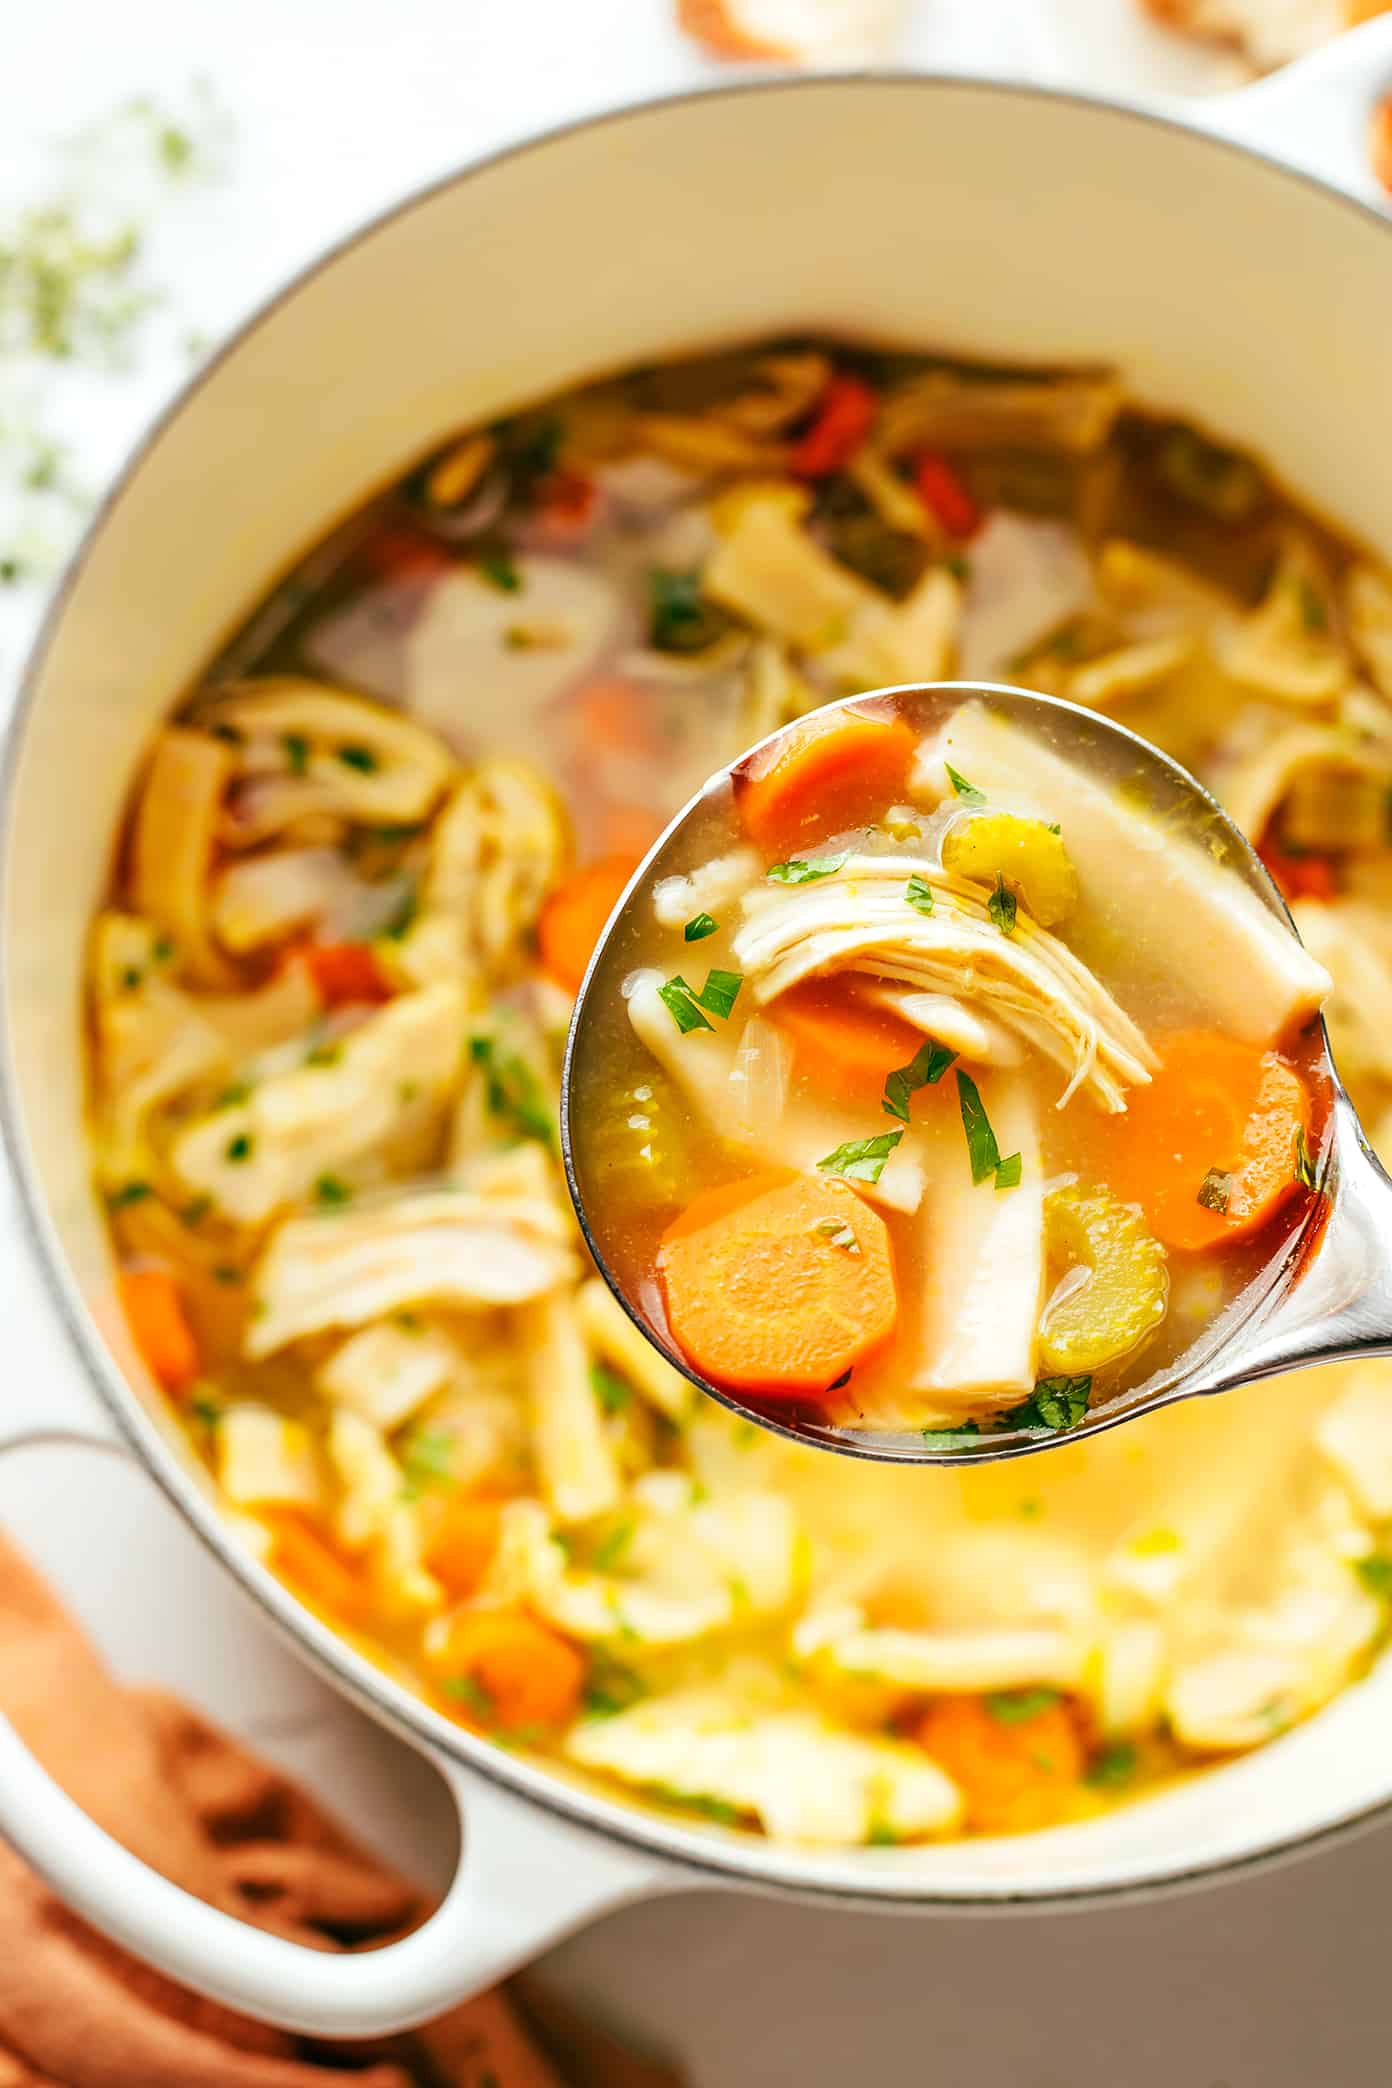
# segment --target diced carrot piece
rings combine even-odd
[[[425,1564],[451,1595],[461,1599],[473,1594],[484,1576],[496,1550],[501,1530],[501,1502],[460,1496],[447,1503],[423,1547]]]
[[[290,1510],[279,1510],[262,1517],[272,1534],[270,1562],[274,1570],[314,1605],[343,1620],[360,1621],[369,1609],[368,1592],[358,1572],[304,1517]]]
[[[325,1007],[362,1003],[377,1004],[391,998],[393,990],[370,944],[349,942],[338,944],[305,943],[298,948],[296,954],[306,967]]]
[[[873,820],[903,793],[918,741],[906,722],[839,709],[827,715],[812,714],[786,732],[735,777],[736,804],[745,830],[757,845],[776,856],[811,844],[817,834],[830,835]]]
[[[1213,1032],[1178,1032],[1154,1041],[1162,1063],[1149,1086],[1130,1089],[1126,1114],[1107,1118],[1098,1131],[1098,1151],[1108,1186],[1121,1200],[1139,1203],[1154,1234],[1169,1247],[1196,1252],[1259,1232],[1297,1189],[1295,1158],[1297,1131],[1309,1136],[1312,1101],[1303,1078],[1275,1054]],[[1224,1193],[1220,1182],[1211,1186],[1207,1203],[1198,1199],[1210,1171],[1230,1178],[1227,1210],[1208,1207]]]
[[[1047,1691],[940,1697],[927,1707],[913,1729],[913,1737],[962,1791],[968,1827],[987,1833],[1011,1833],[1041,1829],[1071,1816],[1087,1763],[1081,1727],[1070,1705]]]
[[[797,1177],[779,1182],[764,1175],[702,1194],[663,1235],[657,1264],[673,1338],[695,1367],[713,1382],[730,1388],[793,1396],[820,1394],[889,1338],[896,1324],[898,1303],[891,1245],[885,1223],[846,1183],[827,1178]]]
[[[910,1063],[924,1042],[923,1034],[901,1018],[858,997],[843,980],[811,979],[779,995],[769,1012],[776,1025],[792,1043],[797,1070],[809,1076],[818,1090],[863,1103],[879,1095],[890,1073]]]
[[[120,1296],[133,1341],[156,1380],[171,1394],[185,1394],[200,1374],[201,1364],[197,1341],[185,1314],[179,1282],[169,1271],[153,1266],[123,1269],[118,1279]]]
[[[1262,861],[1287,903],[1306,898],[1327,902],[1337,898],[1338,886],[1334,865],[1327,856],[1315,853],[1287,854],[1271,837],[1263,840],[1258,852]]]
[[[547,974],[570,992],[578,991],[590,958],[610,916],[641,859],[631,855],[609,855],[581,869],[547,897],[538,920],[538,940],[541,963]]]
[[[449,1696],[450,1709],[469,1720],[510,1732],[564,1725],[577,1711],[586,1671],[585,1658],[569,1641],[523,1611],[501,1608],[464,1611],[454,1619],[441,1645],[430,1658],[443,1679],[459,1687],[460,1693]]]
[[[966,486],[947,458],[939,451],[923,451],[916,459],[914,470],[915,489],[922,504],[948,534],[958,540],[969,540],[981,526],[981,512]]]
[[[798,477],[815,478],[828,476],[842,469],[864,442],[878,413],[878,401],[874,392],[859,379],[845,374],[834,375],[828,382],[820,400],[812,424],[793,446],[788,459],[789,469]]]

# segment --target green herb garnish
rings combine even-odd
[[[339,1207],[349,1202],[352,1196],[352,1189],[336,1177],[325,1173],[314,1182],[314,1195],[317,1203],[323,1207]]]
[[[439,1686],[445,1695],[465,1704],[480,1721],[488,1722],[495,1716],[495,1707],[492,1695],[476,1675],[467,1673],[443,1678]]]
[[[223,1409],[220,1403],[211,1397],[199,1395],[190,1402],[190,1413],[206,1428],[215,1428],[222,1419]]]
[[[984,1699],[985,1707],[991,1715],[1001,1723],[1011,1725],[1025,1723],[1056,1705],[1060,1700],[1060,1693],[1052,1687],[1029,1687],[1017,1689],[986,1692]]]
[[[224,1286],[236,1286],[244,1280],[245,1271],[233,1264],[219,1264],[214,1266],[211,1272],[215,1281]]]
[[[711,968],[701,992],[694,997],[703,1008],[723,1018],[729,1017],[743,982],[743,974]]]
[[[1138,1757],[1135,1745],[1131,1741],[1119,1740],[1105,1745],[1093,1758],[1085,1773],[1084,1781],[1094,1788],[1117,1789],[1129,1783],[1135,1775],[1138,1765]]]
[[[216,1110],[239,1106],[248,1100],[252,1091],[251,1084],[243,1080],[230,1084],[219,1093],[212,1106]]]
[[[999,1148],[976,1084],[969,1076],[959,1069],[956,1075],[960,1113],[967,1144],[973,1184],[978,1185],[995,1175],[1001,1163]]]
[[[1019,1185],[1022,1175],[1022,1154],[1018,1151],[1003,1158],[997,1166],[995,1184],[997,1191],[1009,1189]]]
[[[614,1415],[626,1408],[631,1402],[632,1396],[631,1388],[623,1378],[600,1363],[592,1363],[589,1368],[589,1382],[597,1402],[605,1415]]]
[[[1053,1432],[1062,1432],[1076,1425],[1086,1413],[1093,1381],[1089,1374],[1070,1377],[1057,1377],[1038,1380],[1031,1397],[999,1416],[1004,1428],[1044,1429]]]
[[[945,762],[944,766],[954,792],[959,798],[969,803],[984,804],[986,800],[985,793],[972,784],[950,764]]]
[[[1304,1127],[1297,1124],[1294,1135],[1294,1154],[1293,1169],[1296,1182],[1308,1190],[1315,1189],[1317,1179],[1315,1162],[1310,1150]]]
[[[709,913],[701,912],[686,923],[683,931],[684,941],[688,943],[697,942],[717,932],[718,924]]]
[[[916,873],[908,879],[905,894],[907,903],[924,916],[932,916],[935,906],[934,892],[931,884],[921,875]]]
[[[921,1431],[922,1439],[936,1449],[949,1450],[972,1446],[979,1440],[981,1432],[978,1424],[970,1419],[957,1425],[943,1428],[933,1427],[925,1428]]]
[[[378,759],[372,748],[359,744],[348,744],[340,747],[337,751],[337,757],[342,764],[360,773],[367,774],[375,773],[379,767]]]
[[[932,1038],[927,1038],[908,1064],[891,1072],[886,1079],[882,1102],[884,1112],[906,1123],[910,1121],[910,1096],[923,1087],[937,1084],[958,1055]]]
[[[1231,1173],[1218,1168],[1209,1168],[1196,1194],[1196,1201],[1205,1208],[1218,1214],[1223,1214],[1228,1211],[1233,1189],[1234,1179]]]
[[[813,1228],[815,1234],[827,1240],[830,1245],[847,1253],[859,1254],[861,1250],[859,1242],[853,1229],[848,1222],[832,1217],[828,1217],[816,1222]]]
[[[108,1209],[115,1212],[143,1201],[154,1194],[151,1184],[142,1180],[131,1180],[108,1194],[107,1201]]]
[[[654,567],[649,574],[649,639],[654,648],[667,653],[688,654],[705,651],[730,629],[731,619],[725,611],[703,595],[698,574],[680,573]]]
[[[304,776],[308,770],[310,755],[310,742],[305,736],[295,733],[287,733],[282,736],[282,745],[292,775]]]
[[[605,1573],[617,1564],[633,1540],[637,1527],[635,1519],[630,1516],[619,1519],[597,1544],[592,1557],[592,1565],[595,1572]]]
[[[229,1163],[238,1164],[245,1162],[251,1157],[254,1149],[254,1140],[250,1134],[240,1133],[233,1137],[224,1148],[224,1157]]]
[[[713,1025],[699,1006],[691,988],[677,976],[657,988],[659,997],[667,1008],[681,1033],[685,1034],[698,1030],[713,1030]]]
[[[553,1147],[557,1142],[555,1122],[535,1072],[519,1054],[501,1051],[492,1037],[478,1035],[469,1039],[469,1059],[482,1070],[486,1081],[486,1099],[490,1114],[508,1124],[519,1134]]]
[[[629,1708],[646,1694],[646,1686],[640,1677],[630,1669],[597,1653],[592,1660],[583,1695],[583,1707],[586,1715],[595,1718],[613,1716]]]
[[[1392,1558],[1385,1554],[1371,1553],[1353,1561],[1354,1569],[1360,1581],[1367,1591],[1382,1600],[1392,1604]]]
[[[1302,624],[1306,631],[1313,634],[1321,634],[1327,631],[1329,622],[1328,613],[1324,600],[1314,582],[1308,576],[1300,575],[1296,581]]]
[[[848,859],[849,850],[834,855],[807,859],[793,859],[770,866],[765,873],[766,879],[789,885],[800,885],[820,880],[838,872]]]
[[[845,1142],[816,1163],[818,1170],[844,1179],[877,1183],[889,1158],[905,1134],[901,1129],[861,1140]]]
[[[482,579],[502,593],[515,593],[521,591],[522,580],[512,556],[503,549],[481,553],[476,560],[476,568]]]
[[[1008,938],[1015,934],[1018,906],[1016,895],[1006,885],[1002,876],[998,873],[995,887],[988,899],[988,915],[1002,934]]]

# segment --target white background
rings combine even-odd
[[[1143,1907],[977,1921],[851,1916],[704,1893],[624,1912],[554,1953],[544,1971],[683,2058],[704,2088],[1209,2088],[1382,2088],[1392,2077],[1392,2003],[1387,1961],[1392,1825],[1290,1867]],[[181,102],[194,75],[207,75],[231,121],[217,180],[178,185],[154,225],[148,268],[171,291],[133,369],[115,378],[68,378],[48,405],[78,449],[84,481],[97,490],[188,367],[186,333],[220,334],[326,242],[417,184],[498,142],[579,111],[714,73],[669,26],[664,0],[97,0],[10,0],[0,8],[0,220],[52,188],[56,142],[132,95]],[[123,1671],[179,1685],[311,1777],[405,1861],[428,1873],[448,1839],[428,1778],[274,1647],[145,1480],[106,1454],[47,1450],[0,1458],[0,1516],[59,1581]],[[1228,66],[1195,60],[1132,21],[1133,0],[921,0],[897,54],[903,61],[1136,89],[1226,85]],[[42,592],[8,589],[0,603],[0,701],[7,699]],[[11,1348],[0,1398],[10,1410],[82,1406],[80,1390],[31,1386]],[[0,1253],[0,1326],[14,1264]],[[0,1229],[9,1219],[9,1185],[0,1181]]]

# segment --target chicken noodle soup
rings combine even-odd
[[[786,730],[710,789],[658,861],[642,902],[606,951],[575,1052],[573,1114],[577,1177],[600,1253],[679,1360],[756,1408],[973,1445],[985,1427],[1052,1434],[1180,1358],[1282,1258],[1312,1201],[1322,1108],[1318,1011],[1330,981],[1222,847],[1219,823],[1162,770],[1163,800],[1144,803],[1128,744],[1098,730],[1076,745],[1072,718],[1043,706],[907,692],[820,711]],[[680,1163],[610,1178],[607,1167],[635,1087],[655,1078],[652,1143]],[[1170,1306],[1172,1265],[1193,1278]]]
[[[454,435],[312,551],[172,708],[141,770],[89,953],[92,1147],[130,1332],[244,1540],[317,1612],[449,1718],[697,1822],[834,1845],[1025,1829],[1089,1815],[1190,1764],[1265,1741],[1353,1679],[1381,1641],[1392,1569],[1392,1394],[1379,1365],[1275,1381],[1009,1466],[909,1473],[823,1456],[744,1424],[655,1353],[587,1266],[557,1168],[558,1063],[572,996],[607,911],[669,814],[718,766],[833,695],[961,673],[1032,685],[1117,714],[1199,770],[1261,847],[1334,984],[1328,1018],[1367,1122],[1391,1106],[1392,589],[1387,576],[1206,434],[1131,410],[1106,372],[1007,372],[800,340],[647,369]],[[910,1117],[852,1110],[847,1142],[942,1120],[953,1157],[967,1153],[955,1073],[971,1071],[1001,1162],[967,1209],[1001,1224],[1040,1190],[984,1052],[1000,1011],[961,1000],[951,1069],[895,1083]],[[604,1113],[614,1210],[670,1192],[664,1227],[699,1188],[669,1076],[632,1046],[633,1087]],[[750,982],[720,1011],[738,877],[683,907],[674,963],[722,1047],[756,1006]],[[1143,1201],[1144,1232],[1165,1249],[1166,1318],[1136,1362],[1209,1317],[1253,1245],[1173,1241]],[[1013,943],[988,914],[995,883],[956,868],[1006,955],[1070,926],[1040,921],[1061,866],[1051,850],[1000,872],[1018,907]],[[1229,1010],[1132,1006],[1118,951],[1077,953],[1146,1036],[1198,1022],[1246,1045]],[[896,1148],[875,1185],[821,1174],[851,1232],[909,1165]],[[1072,1065],[1041,1064],[1037,1122],[1113,1123],[1088,1092],[1053,1110]],[[1138,1094],[1121,1027],[1089,1078]],[[1091,875],[1071,813],[1043,806],[1080,883]],[[767,888],[777,901],[826,903],[842,874]],[[1184,1178],[1171,1216],[1221,1228]],[[1201,1162],[1236,1174],[1242,1153],[1215,1137]],[[976,788],[1000,787],[964,754],[952,764]],[[992,840],[976,819],[959,829],[970,854]],[[748,1055],[756,1102],[773,1060]],[[1117,1220],[1130,1267],[1137,1219]]]

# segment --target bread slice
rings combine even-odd
[[[1270,71],[1303,55],[1352,26],[1392,7],[1392,0],[1141,0],[1142,7],[1155,19],[1188,35],[1237,50],[1260,72]]]
[[[676,0],[679,26],[718,56],[729,59],[797,63],[817,67],[855,66],[889,59],[908,12],[908,0]]]

